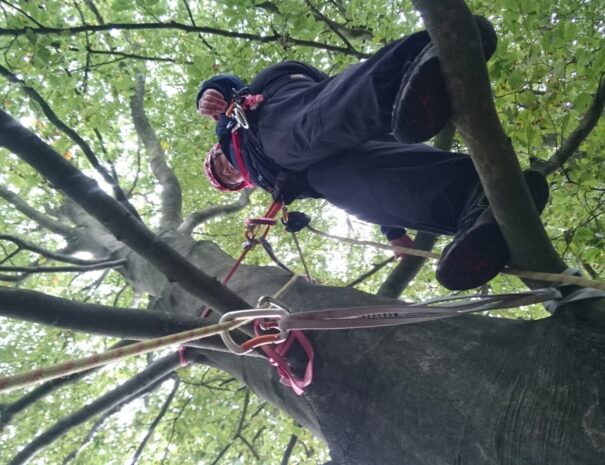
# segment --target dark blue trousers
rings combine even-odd
[[[406,67],[430,41],[428,34],[422,31],[385,46],[366,61],[351,66],[339,74],[320,82],[293,78],[270,92],[258,115],[257,136],[265,154],[287,171],[306,172],[309,185],[329,202],[366,221],[386,226],[405,228],[442,234],[456,234],[459,217],[479,180],[468,155],[445,152],[421,144],[403,145],[390,136],[392,108]]]

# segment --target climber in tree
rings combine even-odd
[[[486,283],[503,269],[509,258],[507,246],[490,210],[476,171],[469,155],[442,151],[420,143],[436,135],[448,121],[451,110],[436,51],[426,31],[420,31],[385,46],[365,61],[352,65],[333,78],[304,63],[288,61],[267,67],[247,86],[235,75],[219,75],[205,81],[197,94],[196,107],[199,113],[216,121],[219,143],[209,151],[204,166],[212,185],[223,191],[235,191],[257,185],[287,203],[297,198],[323,198],[363,220],[380,225],[391,245],[410,246],[412,242],[405,229],[456,236],[445,249],[437,269],[437,278],[442,285],[453,290],[470,289]],[[245,94],[249,103],[246,113],[249,129],[238,129],[240,144],[232,141],[233,120],[225,115],[231,101]],[[538,210],[543,210],[548,197],[548,188],[543,177],[535,172],[528,172],[525,177]],[[486,60],[495,52],[497,38],[491,23],[483,17],[475,17]]]

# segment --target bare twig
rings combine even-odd
[[[156,57],[115,50],[102,50],[93,48],[90,46],[86,46],[85,51],[91,55],[102,55],[119,57],[123,59],[130,59],[142,61],[150,61],[162,63],[193,65],[193,61],[189,60],[182,60],[166,57]],[[83,50],[77,47],[71,46],[70,45],[69,50],[75,52],[80,52]]]
[[[10,241],[17,245],[19,249],[29,250],[50,259],[82,266],[86,266],[103,265],[108,263],[112,260],[108,257],[95,260],[87,260],[51,251],[27,242],[20,238],[10,235],[0,233],[0,241]],[[124,263],[119,263],[115,262],[119,265]]]
[[[539,162],[538,168],[543,174],[547,175],[551,174],[564,165],[576,152],[581,143],[587,138],[598,122],[602,114],[605,107],[605,73],[600,78],[598,87],[590,106],[580,121],[578,125],[550,158],[544,162]]]
[[[180,382],[178,378],[176,378],[172,389],[165,401],[157,416],[151,424],[145,436],[139,445],[133,456],[131,461],[131,465],[135,465],[138,461],[147,443],[153,434],[156,428],[168,410],[180,386]]]
[[[25,446],[7,465],[23,465],[36,454],[72,429],[99,414],[110,410],[116,406],[135,399],[142,391],[151,386],[159,386],[162,380],[180,366],[178,354],[174,353],[159,359],[137,375],[121,385],[96,399],[77,411],[60,420]]]
[[[104,24],[104,20],[93,1],[94,0],[84,0],[84,2],[92,12],[97,20],[99,24]]]
[[[189,5],[188,0],[183,0],[183,2],[187,11],[190,21],[193,26],[196,26],[196,23],[193,17],[193,15],[191,9]]]
[[[100,270],[110,268],[115,268],[126,264],[128,259],[120,259],[118,260],[110,260],[94,264],[84,265],[60,266],[0,266],[0,271],[12,273],[24,273],[29,274],[61,272],[84,272]],[[5,279],[5,277],[0,274],[0,280],[13,281],[12,279]]]
[[[19,12],[29,20],[35,24],[40,27],[43,27],[43,25],[30,15],[22,9],[16,6],[5,0],[0,0],[0,3],[8,6]]]
[[[173,438],[176,431],[176,426],[178,421],[182,415],[186,408],[193,398],[191,397],[187,399],[179,409],[177,414],[172,420],[172,426],[170,434],[164,452],[160,465],[163,465],[168,455],[169,449]]]
[[[22,36],[28,33],[44,35],[71,35],[89,32],[101,32],[123,30],[177,30],[189,33],[202,33],[263,43],[280,43],[284,41],[284,36],[278,33],[270,35],[261,35],[207,27],[195,26],[171,21],[169,22],[143,23],[111,23],[95,25],[84,25],[60,28],[52,27],[20,28],[0,28],[0,36]],[[348,48],[323,43],[310,40],[298,39],[288,36],[287,42],[293,45],[341,53],[359,58],[368,58],[368,54],[357,52]]]
[[[293,434],[290,438],[289,442],[285,451],[282,459],[280,463],[280,465],[288,465],[291,455],[298,440],[298,439],[297,435]]]
[[[391,262],[395,260],[395,256],[392,256],[374,265],[372,269],[365,273],[360,276],[346,285],[345,287],[353,287],[361,283],[378,272]]]
[[[223,215],[234,213],[243,209],[249,204],[250,200],[251,190],[244,190],[240,195],[236,201],[230,204],[213,206],[198,212],[193,213],[186,218],[178,228],[178,231],[188,235],[190,235],[197,226],[210,219]]]
[[[306,5],[310,8],[314,16],[322,21],[341,39],[347,48],[351,50],[355,54],[359,53],[353,46],[349,41],[340,31],[336,26],[333,21],[331,21],[322,14],[320,10],[315,7],[311,2],[311,0],[304,0]]]

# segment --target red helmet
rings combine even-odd
[[[230,191],[232,192],[239,191],[245,188],[247,184],[245,180],[242,181],[234,185],[228,184],[221,180],[221,178],[216,174],[213,162],[213,159],[219,154],[223,153],[219,144],[215,144],[208,152],[205,158],[204,165],[204,171],[212,186],[221,191]]]

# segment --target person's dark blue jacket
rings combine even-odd
[[[250,175],[250,179],[258,186],[270,192],[275,188],[276,179],[284,170],[263,154],[262,149],[254,137],[254,124],[249,131],[241,131],[244,161]],[[270,66],[257,75],[248,88],[248,92],[252,94],[262,94],[268,99],[273,89],[278,87],[282,78],[289,78],[293,75],[300,75],[318,82],[327,79],[327,75],[304,63],[295,61],[287,61]],[[235,75],[217,75],[203,83],[196,97],[196,109],[204,92],[209,89],[214,89],[221,93],[228,103],[233,97],[235,92],[241,91],[247,85]],[[304,174],[289,173],[287,186],[284,186],[281,193],[287,204],[296,198],[318,197],[309,187],[304,180]],[[216,134],[222,150],[233,166],[237,166],[234,153],[231,149],[231,136],[230,119],[221,114],[216,126]],[[254,111],[247,111],[247,118],[254,120]]]
[[[278,88],[284,80],[296,76],[319,82],[329,78],[326,74],[304,63],[295,61],[287,61],[270,66],[257,75],[250,85],[248,91],[253,94],[262,94],[266,98],[270,98],[273,90]],[[263,154],[262,149],[254,137],[254,125],[250,131],[241,131],[244,161],[250,174],[250,179],[260,187],[270,192],[274,190],[277,177],[283,170],[274,162]],[[203,83],[196,97],[196,108],[204,92],[209,89],[214,89],[221,93],[228,103],[233,97],[235,92],[242,90],[246,85],[241,79],[233,75],[217,75]],[[287,204],[297,198],[317,198],[322,197],[306,183],[306,173],[288,173],[288,180],[281,193]],[[234,153],[231,149],[231,130],[229,126],[230,120],[225,115],[221,115],[216,127],[216,133],[223,152],[229,159],[232,165],[236,166]],[[381,230],[386,236],[388,240],[399,238],[405,233],[405,229],[399,227],[381,226]],[[255,112],[247,112],[248,118],[253,120]]]

